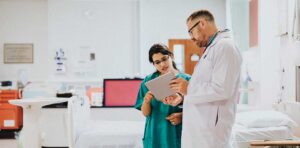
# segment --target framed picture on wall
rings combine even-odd
[[[4,58],[4,64],[14,64],[27,63],[31,63],[35,62],[33,60],[34,53],[33,48],[33,43],[5,43],[4,46],[4,54],[3,60]]]

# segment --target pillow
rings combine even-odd
[[[281,126],[296,127],[297,125],[298,124],[286,115],[280,112],[276,111],[268,110],[270,111],[263,110],[259,110],[261,111],[252,111],[237,113],[236,118],[236,124],[242,125],[242,126],[250,128],[255,128],[274,127]]]

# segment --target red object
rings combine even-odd
[[[104,102],[104,106],[109,107],[131,107],[135,105],[138,93],[142,80],[140,79],[104,79],[104,98],[103,96]]]
[[[250,47],[253,47],[258,46],[258,22],[259,24],[258,19],[259,19],[258,14],[258,2],[259,4],[258,0],[252,0],[250,1],[249,12],[250,10],[249,15],[250,15],[249,20],[250,26],[249,24],[250,29],[249,34],[250,32],[249,37],[250,35],[249,40]]]
[[[19,129],[22,127],[23,121],[23,112],[22,108],[8,103],[8,100],[19,99],[19,91],[17,90],[0,90],[0,129],[3,130],[8,129],[10,130],[15,129]]]

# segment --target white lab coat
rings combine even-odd
[[[238,50],[230,36],[230,32],[226,31],[218,33],[218,34],[212,44],[207,48],[202,57],[195,67],[194,72],[188,86],[187,94],[185,97],[183,105],[183,120],[182,143],[182,148],[230,148],[231,144],[230,140],[233,123],[234,123],[236,107],[236,101],[238,93],[240,74],[242,58]]]

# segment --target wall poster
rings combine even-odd
[[[31,43],[5,43],[4,46],[4,64],[11,64],[28,63],[33,63],[33,44]]]

